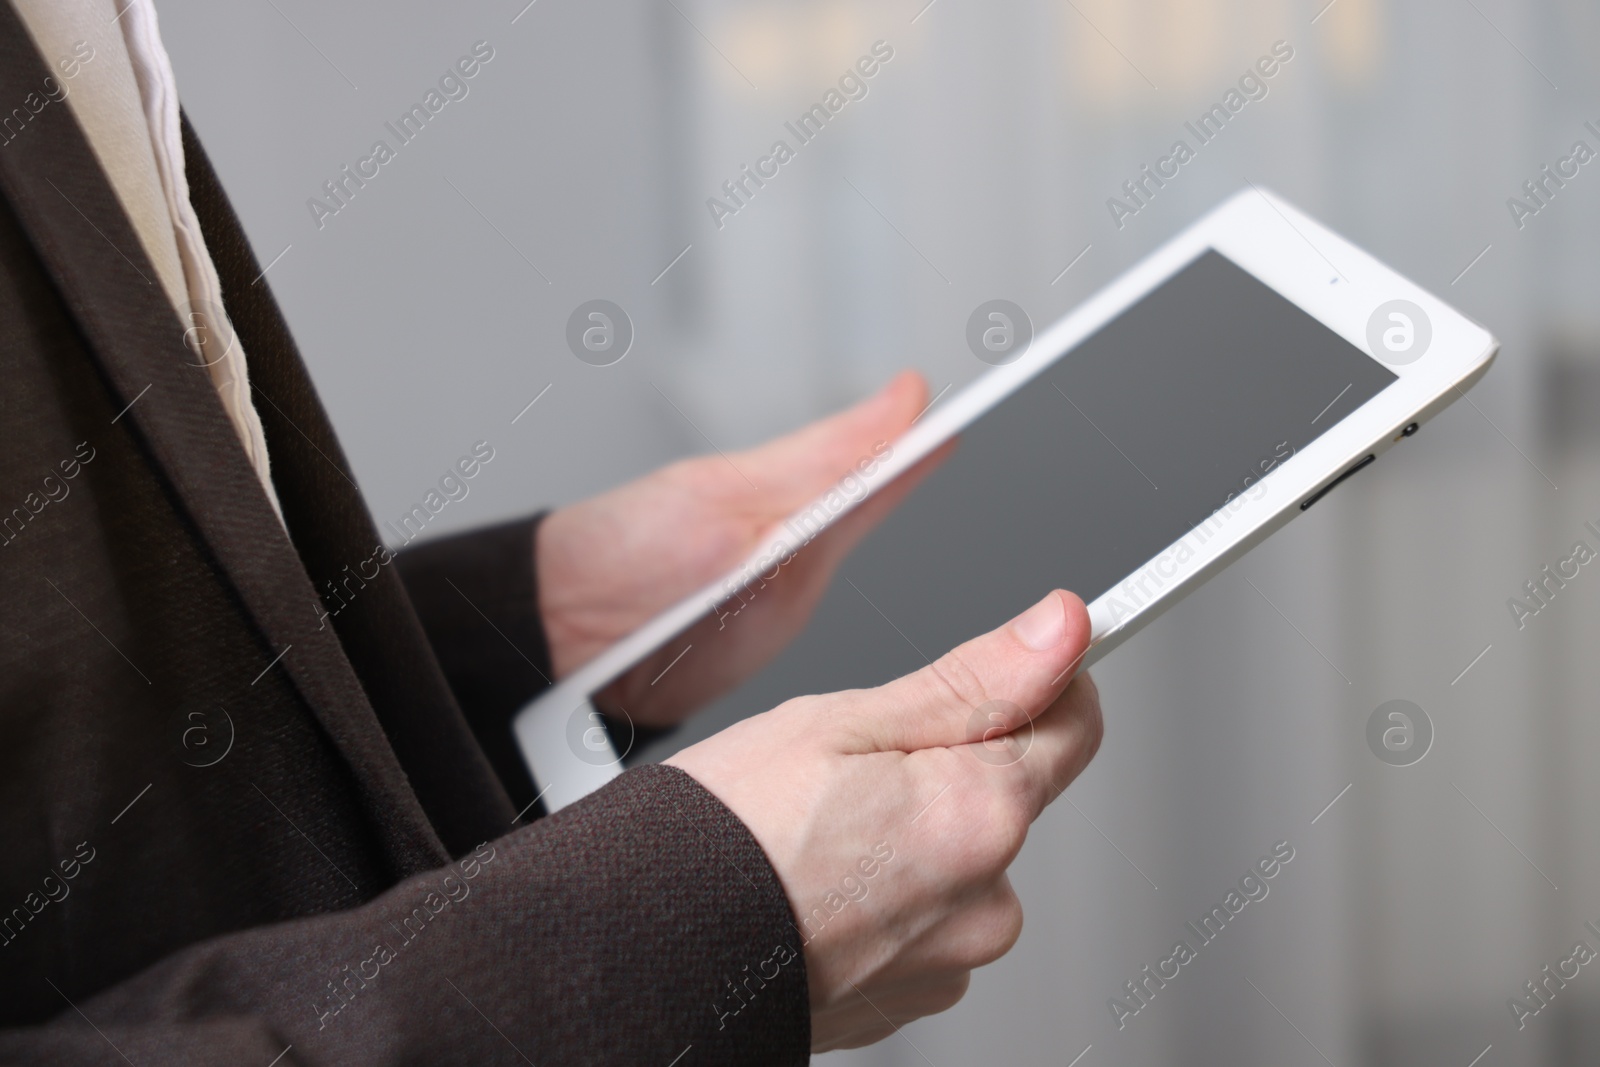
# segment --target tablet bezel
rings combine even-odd
[[[858,498],[826,509],[832,523],[925,456],[1211,248],[1369,355],[1367,321],[1382,303],[1401,298],[1420,306],[1431,320],[1432,342],[1420,358],[1401,366],[1379,359],[1398,378],[1162,552],[1089,604],[1093,643],[1082,665],[1092,664],[1295,515],[1353,467],[1402,439],[1402,430],[1439,412],[1486,372],[1499,348],[1489,331],[1267,191],[1252,187],[1232,196],[1033,339],[1027,352],[1012,363],[995,367],[927,412],[898,440]],[[515,735],[548,811],[557,810],[621,774],[621,759],[597,764],[579,756],[569,736],[571,719],[592,712],[591,695],[715,608],[745,576],[770,569],[772,558],[804,547],[788,522],[777,526],[740,565],[664,612],[532,701],[514,720]],[[795,515],[816,514],[810,504]]]

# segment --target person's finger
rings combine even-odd
[[[782,508],[797,507],[854,472],[860,478],[863,464],[871,469],[882,463],[881,448],[901,435],[928,403],[928,388],[921,375],[910,370],[899,373],[880,391],[851,407],[738,455],[737,464]]]
[[[1046,709],[1066,686],[1090,639],[1090,622],[1083,601],[1070,592],[1056,590],[1009,622],[946,653],[930,665],[878,688],[873,700],[861,702],[861,710],[842,724],[850,743],[865,751],[912,751],[934,747],[951,747],[982,741],[986,736],[1015,730]]]
[[[1086,672],[1074,678],[1065,691],[1027,727],[1014,732],[1010,750],[1018,753],[1018,758],[1009,766],[997,770],[1018,776],[1017,788],[1025,808],[1025,817],[1030,824],[1047,805],[1054,801],[1083,770],[1097,752],[1103,732],[1103,722],[1097,687]]]
[[[952,438],[898,476],[826,529],[807,549],[816,555],[815,565],[830,570],[845,556],[955,450],[959,439]]]

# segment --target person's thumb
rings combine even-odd
[[[1068,684],[1087,650],[1090,638],[1090,620],[1082,600],[1070,592],[1057,590],[999,628],[960,645],[926,667],[880,687],[861,706],[857,719],[844,724],[853,741],[864,751],[908,751],[973,743],[1018,728],[1047,709]]]

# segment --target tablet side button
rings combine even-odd
[[[1339,485],[1375,461],[1375,454],[1368,454],[1367,456],[1342,473],[1300,505],[1300,510],[1305,511],[1320,500]]]

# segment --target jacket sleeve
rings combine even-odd
[[[263,1065],[530,1064],[741,1064],[805,1064],[810,1041],[805,964],[786,895],[758,844],[734,814],[684,772],[666,766],[633,769],[595,794],[537,823],[484,845],[454,864],[407,879],[376,899],[351,910],[241,932],[195,944],[117,986],[68,1003],[54,1020],[35,1028],[0,1031],[0,1063],[257,1063]]]
[[[540,611],[534,546],[545,512],[531,517],[434,540],[397,554],[399,574],[463,714],[518,811],[533,803],[537,793],[512,732],[513,717],[555,679]],[[627,738],[617,746],[632,756],[673,731],[672,727],[648,727],[602,719],[613,736]]]
[[[401,551],[395,559],[400,575],[451,688],[473,732],[518,810],[531,803],[536,793],[510,727],[516,713],[552,682],[553,671],[540,615],[534,544],[542,514],[437,540]]]

